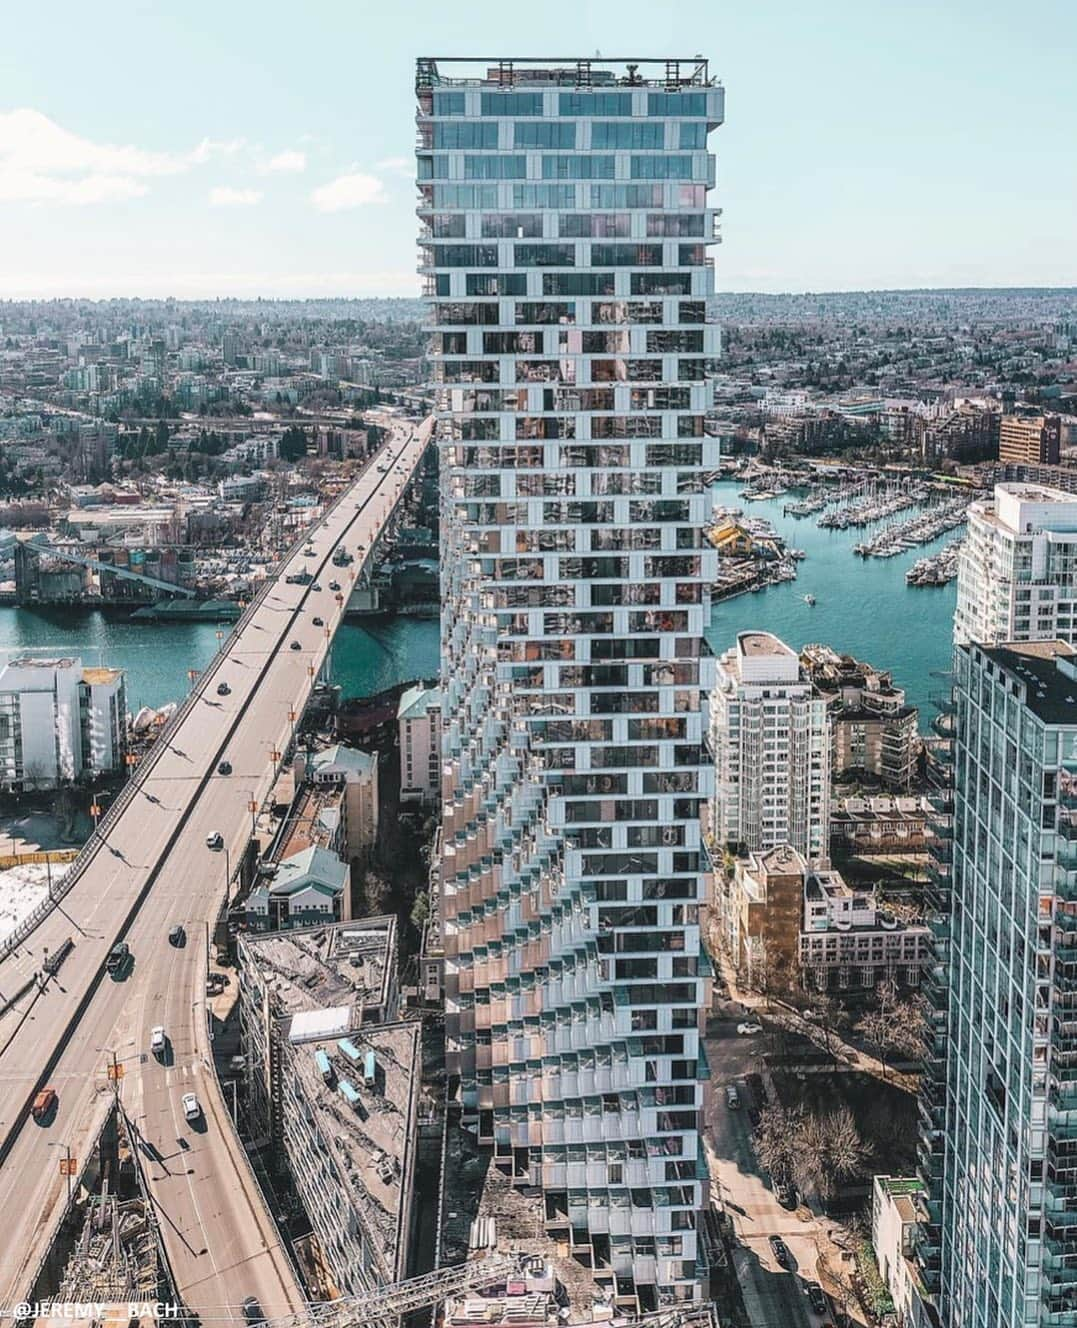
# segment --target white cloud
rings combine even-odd
[[[268,159],[260,169],[265,173],[300,173],[306,169],[307,159],[305,152],[294,150],[285,150]]]
[[[209,200],[211,206],[220,207],[249,206],[255,205],[263,199],[263,193],[258,190],[222,186],[210,189]]]
[[[18,169],[9,169],[0,160],[0,202],[10,203],[21,202],[79,205],[95,204],[129,199],[141,196],[148,192],[145,185],[128,176],[94,174],[75,179],[47,176],[37,172]]]
[[[98,143],[67,130],[38,110],[24,107],[0,113],[0,200],[7,202],[52,202],[64,204],[89,204],[139,197],[148,191],[144,179],[179,174],[218,155],[232,154],[242,146],[242,140],[223,142],[204,140],[190,151],[182,153],[146,151],[133,145]]]
[[[374,176],[358,172],[342,174],[332,181],[313,190],[310,196],[312,204],[320,211],[333,212],[352,209],[371,204],[382,204],[388,201],[382,182]]]

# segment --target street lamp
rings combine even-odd
[[[59,1174],[66,1177],[67,1197],[67,1205],[70,1206],[72,1195],[72,1179],[77,1170],[77,1157],[72,1155],[68,1144],[52,1140],[47,1146],[65,1149],[65,1156],[59,1160]]]

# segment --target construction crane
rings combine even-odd
[[[441,1269],[410,1279],[372,1289],[361,1296],[308,1304],[305,1312],[284,1318],[269,1320],[262,1328],[395,1328],[403,1316],[520,1274],[534,1255],[495,1253],[480,1259]],[[631,1320],[631,1328],[720,1328],[715,1305],[710,1300],[668,1307]]]

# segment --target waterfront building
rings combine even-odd
[[[13,657],[0,668],[0,787],[21,790],[44,789],[123,770],[126,752],[126,703],[123,671],[104,668],[84,669],[79,657]]]
[[[261,936],[239,935],[239,1025],[246,1066],[250,1128],[257,1143],[268,1147],[275,1167],[286,1167],[314,1232],[306,1266],[329,1274],[330,1284],[319,1291],[354,1296],[407,1276],[414,1214],[413,1203],[421,1062],[419,1022],[399,1022],[396,922],[394,917],[375,917],[339,925]]]
[[[1073,1065],[1077,1049],[1077,852],[1077,652],[1065,642],[1028,642],[997,645],[963,644],[954,652],[957,719],[948,1039],[943,1093],[922,1096],[926,1125],[921,1144],[921,1177],[930,1184],[919,1241],[922,1267],[938,1293],[941,1319],[950,1328],[1061,1328],[1077,1324],[1077,1298],[1072,1265],[1077,1229],[1071,1197],[1077,1184],[1077,1101]]]
[[[1024,463],[1034,465],[1057,465],[1060,459],[1061,421],[1059,415],[1020,416],[1016,415],[1002,415],[999,426],[999,448],[998,455],[1000,463]]]
[[[400,760],[400,802],[436,803],[440,792],[440,696],[437,688],[431,688],[419,683],[407,689],[401,696],[397,714]]]
[[[970,505],[967,538],[959,556],[954,635],[955,644],[1034,640],[1077,640],[1077,496],[1034,483],[998,483],[990,500]]]
[[[710,827],[717,847],[729,845],[757,852],[788,844],[810,860],[827,856],[830,746],[826,701],[817,694],[795,651],[772,634],[756,631],[739,633],[736,644],[718,660],[716,683],[710,698],[709,742],[715,768]]]
[[[907,705],[904,690],[893,683],[892,675],[823,645],[806,645],[801,656],[817,693],[826,700],[831,737],[831,775],[866,776],[896,791],[908,791],[915,775],[920,746],[917,708]]]
[[[514,1182],[543,1188],[546,1228],[627,1311],[699,1296],[706,1262],[698,1236],[707,1185],[699,1163],[704,1080],[699,1022],[708,991],[696,917],[709,871],[698,814],[711,789],[699,698],[712,680],[702,644],[717,556],[701,544],[718,444],[704,429],[719,331],[712,321],[713,270],[704,247],[716,237],[707,136],[723,119],[723,95],[702,59],[611,63],[584,58],[560,64],[505,59],[492,66],[420,59],[416,76],[423,290],[432,302],[434,401],[442,480],[442,834],[439,878],[448,1074],[458,1077],[462,1113]]]

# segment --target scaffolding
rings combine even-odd
[[[159,1282],[156,1229],[142,1198],[123,1200],[107,1192],[89,1198],[86,1205],[82,1229],[73,1252],[67,1264],[55,1299],[66,1302],[126,1303],[152,1301],[157,1298]]]

